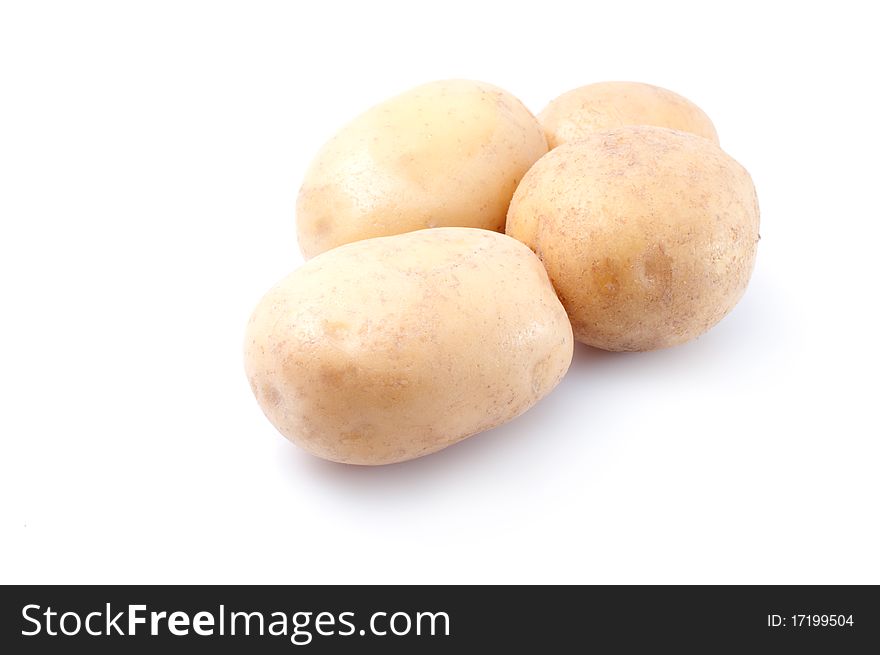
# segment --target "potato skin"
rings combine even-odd
[[[437,451],[462,439],[505,422],[527,410],[559,382],[571,362],[573,347],[572,328],[539,260],[526,246],[503,234],[470,228],[440,228],[351,243],[318,256],[284,279],[261,300],[247,325],[244,366],[254,394],[267,417],[283,435],[317,456],[339,462],[374,465],[399,462]]]
[[[759,211],[755,190],[748,172],[710,140],[686,133],[656,127],[638,126],[598,133],[552,150],[529,171],[512,200],[506,232],[530,246],[539,255],[571,319],[576,339],[591,346],[614,351],[645,351],[677,345],[699,336],[723,318],[743,295],[753,268],[759,234]]]
[[[502,231],[509,203],[516,186],[530,166],[548,150],[541,127],[522,103],[506,91],[485,83],[463,80],[446,80],[419,86],[376,106],[350,122],[321,149],[308,170],[297,200],[297,233],[301,251],[306,259],[342,244],[373,237],[397,234],[429,227],[460,226]]]
[[[712,121],[700,108],[685,98],[669,90],[648,84],[633,82],[603,82],[580,87],[565,93],[552,101],[538,116],[551,149],[570,141],[580,139],[594,132],[632,125],[648,125],[668,128],[693,133],[718,143],[718,136]]]

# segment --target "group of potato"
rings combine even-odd
[[[760,219],[755,191],[747,171],[721,149],[712,122],[695,104],[665,89],[638,83],[600,83],[575,89],[554,100],[536,119],[520,101],[502,89],[479,82],[455,80],[424,84],[374,107],[348,124],[321,149],[308,171],[297,202],[298,239],[307,262],[268,292],[255,309],[246,332],[246,373],[263,412],[282,434],[317,456],[350,464],[386,464],[428,454],[516,417],[536,403],[562,379],[572,360],[573,340],[611,351],[641,351],[676,345],[700,335],[727,314],[744,293],[754,262]]]

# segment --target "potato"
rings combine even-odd
[[[669,90],[647,84],[632,82],[604,82],[584,86],[565,93],[551,102],[538,117],[551,148],[586,136],[594,132],[631,125],[647,125],[663,127],[693,133],[718,143],[718,137],[713,123],[701,109],[685,98]]]
[[[439,228],[356,242],[321,254],[284,279],[260,301],[249,322],[246,338],[245,368],[253,391],[266,416],[282,434],[315,455],[334,461],[357,464],[384,464],[406,460],[437,451],[471,435],[504,423],[530,408],[560,381],[572,359],[573,341],[570,324],[537,257],[522,244],[500,233],[468,228]]]
[[[308,258],[342,244],[373,237],[397,234],[429,227],[460,226],[503,231],[506,212],[516,186],[530,166],[549,149],[535,117],[512,95],[494,86],[474,81],[453,80],[430,83],[415,88],[368,110],[345,127],[322,148],[308,170],[297,200],[297,231],[301,252]]]
[[[759,213],[755,190],[748,172],[710,140],[686,133],[657,127],[639,126],[601,132],[552,150],[529,171],[514,196],[507,220],[507,233],[527,244],[539,255],[571,319],[576,339],[589,345],[612,351],[650,350],[680,344],[702,334],[727,314],[745,291],[753,266],[759,234]]]

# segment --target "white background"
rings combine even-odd
[[[322,2],[7,2],[0,8],[0,332],[0,525],[2,582],[333,582],[880,583],[877,281],[880,267],[877,33],[866,3],[708,3],[542,2],[340,3]],[[761,200],[762,238],[752,285],[735,311],[709,334],[686,346],[647,354],[609,354],[578,347],[569,375],[552,394],[520,419],[428,458],[393,467],[355,468],[318,461],[281,438],[258,410],[242,370],[243,329],[253,305],[270,286],[300,263],[294,229],[294,197],[311,156],[344,122],[378,101],[419,83],[455,76],[484,80],[509,89],[537,113],[555,95],[588,82],[619,79],[658,83],[691,98],[714,119],[724,148],[751,171]]]

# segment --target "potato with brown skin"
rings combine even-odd
[[[261,300],[248,323],[244,366],[253,391],[266,416],[284,436],[321,458],[353,464],[387,464],[426,455],[518,416],[554,388],[570,365],[573,348],[572,328],[539,260],[525,245],[503,234],[471,228],[440,228],[351,243],[316,257],[283,280]]]
[[[685,98],[664,88],[638,82],[603,82],[587,85],[570,91],[553,100],[538,116],[551,149],[570,141],[580,139],[594,132],[632,125],[648,125],[668,128],[693,133],[718,143],[718,136],[712,121],[699,107]]]
[[[748,172],[711,141],[691,134],[657,127],[639,126],[601,132],[552,150],[529,171],[512,200],[507,222],[507,233],[529,245],[539,255],[571,319],[576,339],[589,345],[612,351],[644,351],[676,345],[697,337],[726,316],[744,293],[753,267],[759,234],[759,213],[755,190]]]
[[[321,149],[308,170],[297,200],[297,234],[302,253],[308,258],[342,244],[373,237],[397,234],[430,227],[461,226],[503,231],[506,212],[516,186],[530,166],[548,150],[544,135],[534,116],[514,96],[492,85],[468,80],[448,80],[421,85],[376,106],[349,123]]]

